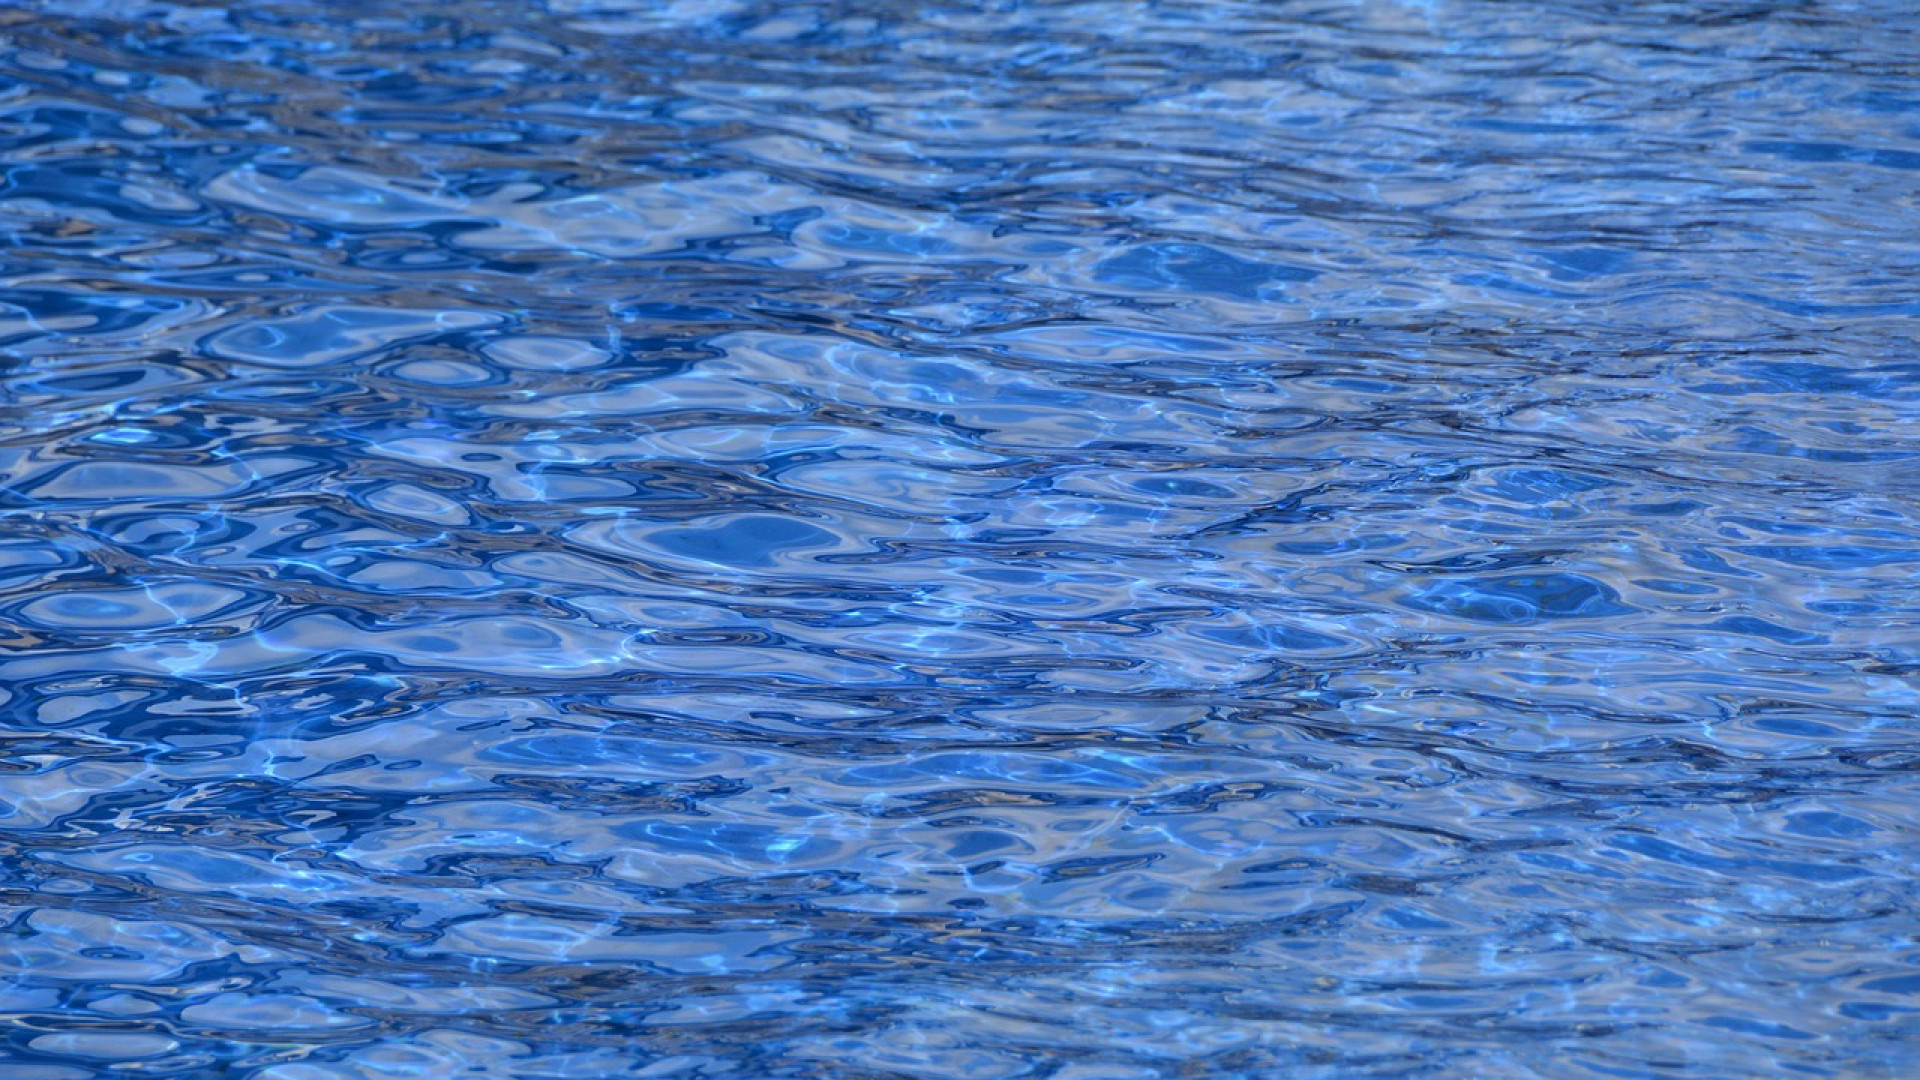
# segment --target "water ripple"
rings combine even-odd
[[[431,5],[50,0],[0,15],[0,614],[0,1072],[7,1080],[754,1077],[1144,1080],[1178,1077],[1904,1080],[1920,1068],[1920,930],[1913,826],[1920,674],[1920,437],[1912,11],[1891,2],[932,3],[592,0]]]

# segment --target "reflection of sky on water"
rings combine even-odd
[[[1905,1078],[1920,1061],[1912,816],[1918,591],[1913,175],[1920,153],[1907,9],[1894,4],[1218,3],[763,4],[753,0],[194,6],[53,0],[0,16],[0,222],[13,240],[0,292],[0,843],[0,1075],[4,1080],[719,1077],[922,1078]]]

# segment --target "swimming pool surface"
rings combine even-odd
[[[137,0],[0,3],[0,1080],[1912,1080],[1920,1065],[1920,12],[1909,0],[929,0],[258,0],[229,7]]]

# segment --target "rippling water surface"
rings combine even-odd
[[[124,0],[53,0],[0,6],[0,515],[0,1077],[7,1079],[769,1078],[1898,1080],[1920,1074],[1920,723],[1920,8],[1888,2],[727,0],[263,0],[230,8]]]

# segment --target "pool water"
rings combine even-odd
[[[43,0],[0,7],[0,1079],[823,1080],[1903,1080],[1920,1074],[1920,9],[1902,0],[931,0],[259,1],[245,5]]]

